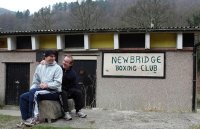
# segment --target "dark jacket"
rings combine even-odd
[[[77,76],[75,71],[71,68],[69,70],[65,70],[62,65],[61,67],[63,71],[62,86],[62,90],[68,91],[69,89],[74,88],[79,88],[77,84]]]

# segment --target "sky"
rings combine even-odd
[[[29,9],[31,14],[32,13],[33,13],[39,10],[40,8],[45,7],[49,5],[52,5],[59,2],[65,2],[70,3],[68,2],[73,2],[78,1],[76,0],[0,0],[0,8],[4,8],[12,11],[26,11],[24,10]],[[77,0],[79,1],[81,1],[81,0]]]

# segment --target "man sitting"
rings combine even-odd
[[[34,75],[32,85],[29,91],[25,93],[23,93],[20,97],[20,110],[22,118],[23,121],[19,124],[17,124],[17,126],[21,126],[24,124],[28,126],[33,126],[31,125],[37,124],[39,115],[38,106],[38,101],[45,100],[59,100],[59,95],[61,91],[61,85],[63,73],[61,67],[56,63],[55,58],[55,52],[50,50],[48,50],[49,51],[46,51],[44,57],[45,55],[44,61],[45,59],[45,65],[39,64],[36,69]]]
[[[77,116],[82,117],[80,118],[85,118],[87,115],[80,110],[84,107],[84,98],[80,88],[77,83],[77,77],[76,73],[72,68],[74,61],[71,55],[66,55],[63,60],[62,68],[63,72],[62,87],[62,93],[61,93],[63,101],[63,106],[65,113],[65,117],[64,115],[65,120],[72,120],[72,118],[70,114],[69,113],[68,101],[67,101],[69,97],[73,99],[75,103],[75,107]]]

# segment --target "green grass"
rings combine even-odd
[[[198,126],[196,126],[189,129],[200,129],[200,125]]]
[[[0,128],[8,128],[9,127],[10,128],[15,126],[17,122],[18,123],[20,119],[20,117],[12,116],[4,115],[0,115]]]
[[[89,129],[87,128],[78,128],[64,127],[54,127],[44,124],[40,124],[42,125],[36,125],[32,127],[31,128],[32,129]],[[27,128],[24,129],[31,129],[29,128],[31,127]],[[91,127],[90,129],[92,129]]]
[[[53,127],[45,125],[38,125],[34,126],[30,129],[75,129],[73,128],[67,127],[63,128],[59,127]]]
[[[6,115],[0,115],[0,123],[2,123],[15,120],[18,119],[19,119],[19,117]]]
[[[16,129],[16,124],[20,122],[21,118],[16,116],[14,116],[4,115],[0,114],[0,129],[2,129],[6,128],[10,129],[13,128],[11,129]],[[42,124],[36,125],[32,127],[26,127],[22,129],[76,129],[78,128],[64,127],[53,127],[49,125],[46,123]],[[78,129],[82,129],[84,128],[80,128]]]

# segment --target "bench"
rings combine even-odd
[[[39,117],[40,121],[48,121],[46,122],[50,123],[54,121],[59,118],[63,117],[64,114],[61,107],[60,103],[58,101],[46,100],[42,100],[44,101],[40,101],[39,104]],[[68,99],[69,109],[70,111],[74,109],[74,103],[73,99]]]

